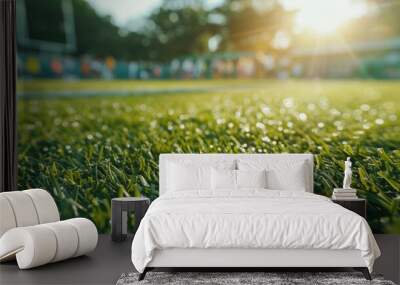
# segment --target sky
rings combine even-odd
[[[297,27],[306,29],[309,28],[319,33],[329,33],[334,31],[348,20],[360,16],[366,12],[366,7],[365,0],[279,0],[285,8],[291,10],[293,9],[298,10],[297,19]],[[121,27],[130,30],[140,30],[145,22],[141,20],[149,15],[155,9],[162,5],[163,0],[86,0],[101,14],[107,14],[111,16],[115,24]],[[211,9],[222,4],[225,0],[203,0],[205,5]],[[267,0],[254,0],[255,3],[259,2],[263,3]]]
[[[162,4],[162,0],[100,0],[87,0],[99,13],[111,15],[113,19],[115,24],[121,27],[125,26],[127,24],[132,20],[136,20],[145,17],[150,14],[152,10],[158,7]],[[205,4],[211,8],[217,6],[223,2],[223,0],[205,0]]]
[[[87,0],[99,13],[111,15],[115,23],[119,26],[123,26],[127,24],[131,19],[135,19],[147,16],[152,10],[161,5],[162,0],[116,0],[112,1],[108,0]]]

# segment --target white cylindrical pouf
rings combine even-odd
[[[0,254],[4,256],[16,254],[17,263],[20,269],[26,269],[39,266],[51,262],[56,254],[57,244],[56,237],[53,231],[46,227],[39,225],[35,226],[16,228],[7,231],[1,238]]]
[[[36,209],[39,221],[39,224],[49,223],[59,221],[60,219],[59,213],[55,202],[51,195],[47,191],[40,189],[32,189],[23,191],[22,192],[28,195],[32,200]]]
[[[75,218],[63,221],[73,225],[77,231],[78,235],[78,249],[75,254],[74,257],[85,254],[95,249],[97,245],[98,238],[98,234],[97,229],[93,222],[87,219],[83,218]]]
[[[51,262],[55,262],[73,257],[78,249],[78,235],[74,227],[70,224],[64,221],[60,221],[62,222],[57,222],[40,225],[46,227],[52,230],[56,236],[57,246],[56,254],[55,255]]]
[[[20,269],[26,269],[39,266],[45,264],[83,255],[95,249],[98,241],[98,235],[96,226],[90,220],[83,218],[76,218],[59,222],[60,216],[54,200],[50,194],[46,191],[41,189],[29,189],[31,190],[6,192],[0,193],[0,262],[16,258]]]
[[[29,195],[21,191],[13,191],[9,192],[4,192],[0,194],[8,200],[13,210],[15,216],[16,226],[18,227],[22,227],[35,225],[39,223],[37,213],[34,205],[32,200]]]
[[[16,223],[14,213],[10,203],[7,198],[4,197],[0,195],[0,237],[6,232],[10,229],[11,229],[16,227]]]

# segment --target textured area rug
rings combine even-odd
[[[134,273],[122,274],[116,285],[134,285],[138,284],[143,285],[150,284],[165,285],[163,284],[180,285],[189,284],[238,285],[256,284],[279,285],[313,284],[338,285],[359,285],[357,284],[396,285],[392,281],[384,280],[380,275],[373,275],[373,281],[366,280],[361,273],[357,272],[277,272],[148,272],[144,280],[138,282],[138,273]]]

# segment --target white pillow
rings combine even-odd
[[[236,190],[236,170],[226,169],[220,169],[212,168],[212,188],[215,190],[222,190],[220,189],[229,190]]]
[[[238,160],[238,169],[243,170],[260,170],[265,169],[266,171],[267,189],[279,190],[302,191],[306,191],[310,182],[312,181],[308,181],[309,171],[306,161],[288,161],[290,160],[273,161],[243,160]]]
[[[185,165],[169,162],[167,165],[168,169],[167,171],[168,175],[167,182],[167,186],[168,190],[174,191],[201,190],[211,190],[211,167],[201,166]]]
[[[267,171],[267,179],[268,183],[267,184],[269,189],[279,190],[300,191],[306,192],[307,182],[305,168],[306,165],[303,163],[294,165],[289,169],[283,170],[285,169],[279,168],[271,169]]]
[[[264,168],[263,170],[238,170],[236,171],[237,179],[237,187],[240,188],[267,188],[267,172]]]

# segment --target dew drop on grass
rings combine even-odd
[[[256,125],[257,128],[264,130],[265,129],[265,125],[263,123],[259,122],[257,122]]]
[[[341,115],[341,112],[334,108],[333,107],[330,111],[330,113],[331,115],[336,116]]]
[[[225,119],[221,118],[217,118],[216,121],[217,124],[220,125],[224,123],[225,121]]]
[[[369,111],[370,110],[370,106],[367,104],[362,104],[360,107],[361,110],[365,112]]]
[[[298,119],[301,121],[306,121],[307,119],[307,115],[305,113],[301,113],[298,115]]]
[[[250,128],[249,125],[243,125],[242,127],[242,131],[247,133],[250,132]]]
[[[271,141],[269,137],[267,136],[265,136],[261,138],[263,142],[266,142],[267,143]]]
[[[334,124],[336,127],[342,126],[344,124],[340,121],[335,121]]]
[[[268,106],[264,106],[263,108],[262,106],[262,112],[266,115],[270,115],[271,114],[271,110]]]
[[[293,98],[286,98],[283,100],[283,104],[285,108],[289,108],[288,109],[293,107],[294,106],[294,102]]]

